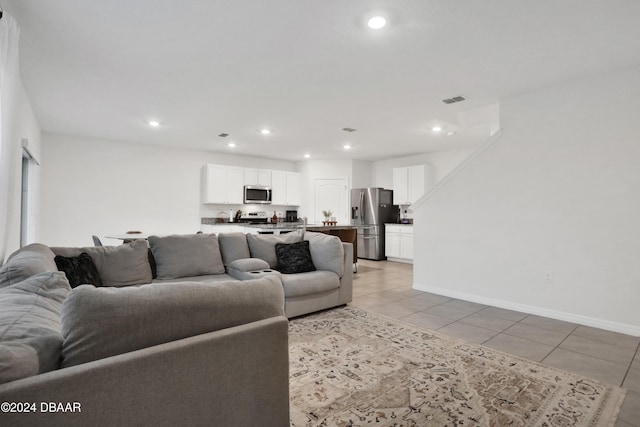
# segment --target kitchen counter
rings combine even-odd
[[[366,225],[325,225],[310,224],[305,228],[310,231],[334,230],[344,230],[353,229],[366,228],[370,226]]]
[[[278,230],[285,229],[289,230],[302,229],[304,224],[297,222],[289,222],[291,223],[284,222],[281,223],[272,224],[270,223],[255,224],[247,223],[233,223],[236,225],[241,225],[245,227],[261,229],[272,230]]]

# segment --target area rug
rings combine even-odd
[[[291,426],[337,426],[342,427],[381,426],[613,426],[625,392],[619,388],[484,347],[468,343],[351,307],[344,307],[290,321],[290,378]]]

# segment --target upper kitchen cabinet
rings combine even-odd
[[[209,164],[204,166],[204,189],[203,202],[215,204],[243,204],[243,186],[245,175],[245,169],[240,167]]]
[[[431,180],[430,168],[426,165],[416,165],[407,167],[393,168],[393,187],[394,191],[393,198],[393,203],[397,205],[410,205],[419,199],[430,187],[430,178]]]
[[[272,171],[268,170],[259,169],[251,168],[244,168],[244,185],[249,185],[272,186]]]
[[[300,186],[301,175],[295,172],[275,171],[271,171],[272,204],[276,205],[295,206],[299,206],[301,203],[301,184]]]

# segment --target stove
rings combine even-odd
[[[243,213],[238,219],[237,223],[254,224],[264,224],[268,223],[270,218],[265,211],[259,211],[253,212]]]

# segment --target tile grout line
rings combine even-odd
[[[578,327],[578,325],[575,325],[573,329],[567,334],[563,340],[559,343],[542,359],[541,358],[541,363],[543,363],[555,350],[560,349],[560,345],[566,341]],[[581,354],[581,353],[576,352],[576,353]],[[566,350],[569,351],[571,350]]]
[[[640,343],[637,344],[636,350],[633,357],[632,357],[631,361],[628,366],[624,376],[621,382],[620,387],[623,385],[632,368],[633,362],[635,360],[636,356],[638,356],[640,348]]]

